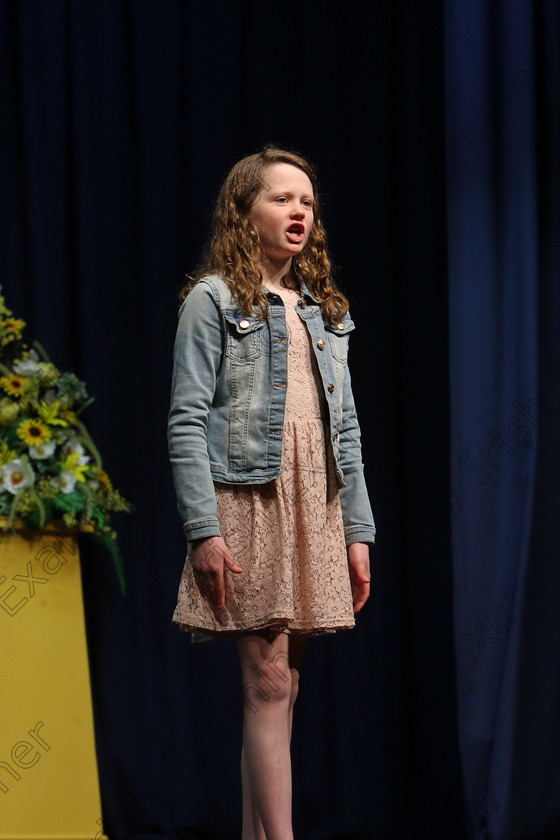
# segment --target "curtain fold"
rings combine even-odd
[[[554,810],[545,778],[552,771],[558,781],[552,747],[544,737],[536,739],[548,771],[538,774],[536,748],[528,748],[539,729],[540,703],[550,726],[558,712],[558,672],[546,669],[542,633],[547,627],[555,635],[554,597],[559,589],[552,573],[538,582],[539,557],[556,550],[555,536],[547,526],[557,493],[558,445],[552,433],[557,415],[548,368],[555,359],[548,346],[559,313],[555,289],[558,254],[550,251],[550,169],[550,143],[557,105],[554,45],[558,44],[558,15],[550,5],[486,3],[448,4],[446,11],[446,103],[451,413],[451,466],[453,487],[460,500],[460,513],[453,521],[454,601],[460,740],[472,837],[505,840],[540,836]],[[533,772],[541,776],[543,788],[535,791]],[[541,696],[534,694],[535,679],[543,687]],[[530,641],[538,627],[542,638]]]
[[[350,344],[350,362],[378,540],[372,552],[373,591],[355,632],[311,640],[305,655],[292,742],[295,835],[313,840],[547,840],[558,830],[558,591],[560,582],[558,417],[560,413],[559,274],[560,14],[552,1],[419,3],[376,0],[365,12],[336,2],[267,4],[248,2],[115,2],[0,0],[0,62],[3,84],[0,275],[7,304],[46,348],[59,368],[76,372],[97,399],[83,416],[115,483],[136,507],[134,515],[116,517],[129,591],[121,598],[109,556],[84,541],[83,580],[105,832],[114,840],[239,837],[241,813],[240,755],[243,707],[237,653],[232,642],[196,647],[171,622],[185,550],[168,464],[166,428],[179,287],[197,264],[219,186],[232,163],[268,143],[298,149],[316,164],[335,277],[348,297],[356,328]]]

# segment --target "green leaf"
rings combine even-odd
[[[39,523],[38,527],[41,528],[45,525],[46,519],[46,511],[37,493],[33,488],[29,488],[29,493],[36,505],[36,509],[38,514]]]
[[[100,470],[102,467],[101,457],[84,424],[76,417],[74,423],[75,426],[79,429],[81,433],[78,438],[89,450],[93,456],[97,466]]]
[[[26,527],[32,530],[36,530],[43,526],[40,525],[40,515],[38,509],[33,509],[29,514],[22,518]],[[51,521],[54,517],[56,509],[50,500],[42,499],[42,505],[44,512],[44,525]]]
[[[17,514],[17,506],[21,497],[25,491],[26,488],[20,488],[16,493],[13,498],[8,517],[4,528],[5,532],[8,528],[8,526],[12,526],[16,518]]]
[[[95,401],[95,397],[90,397],[84,403],[75,413],[76,417],[82,413],[87,407]]]
[[[85,504],[85,514],[87,519],[95,519],[99,528],[101,528],[105,523],[105,518],[92,490],[86,483],[76,485],[76,491],[83,495],[86,501]]]
[[[0,515],[6,515],[9,513],[12,501],[12,496],[8,492],[0,494]]]
[[[83,496],[75,490],[68,494],[62,493],[58,493],[53,499],[54,506],[59,510],[66,512],[78,512],[83,510],[85,506],[85,501]]]
[[[51,361],[48,355],[43,347],[38,340],[34,340],[31,345],[37,350],[39,354],[46,362],[50,363]]]

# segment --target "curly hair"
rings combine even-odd
[[[268,308],[267,298],[262,291],[262,265],[266,257],[261,244],[258,232],[251,219],[251,210],[259,192],[266,183],[264,175],[267,167],[280,163],[290,164],[304,172],[312,184],[314,196],[314,222],[305,248],[292,258],[292,275],[284,279],[289,288],[299,288],[295,275],[299,274],[303,277],[310,292],[320,301],[323,318],[332,323],[345,315],[349,308],[347,299],[335,285],[331,275],[331,264],[328,256],[326,234],[321,219],[316,176],[310,164],[298,154],[267,145],[261,152],[245,157],[233,166],[222,185],[213,214],[211,235],[204,251],[201,266],[194,276],[187,275],[188,281],[179,292],[180,304],[199,280],[211,274],[221,274],[243,312],[264,319]]]

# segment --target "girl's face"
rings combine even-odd
[[[266,167],[261,174],[262,187],[252,207],[250,217],[258,231],[263,249],[271,262],[285,262],[302,251],[307,243],[314,221],[313,205],[314,201],[313,187],[307,175],[297,167],[286,163],[278,163]]]

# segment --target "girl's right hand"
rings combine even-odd
[[[218,536],[213,536],[194,541],[191,553],[191,563],[195,579],[200,592],[208,601],[210,606],[214,612],[221,610],[225,604],[224,565],[233,573],[240,573],[244,570],[234,561],[222,537]]]

